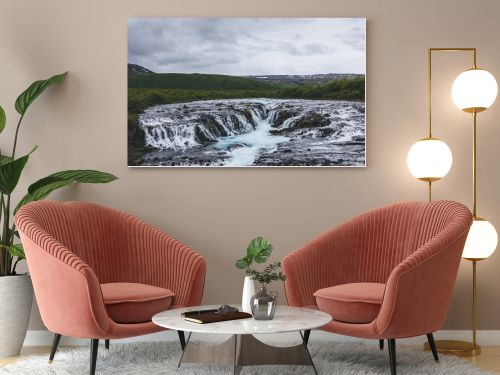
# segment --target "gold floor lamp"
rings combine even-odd
[[[463,111],[472,114],[473,125],[472,170],[473,201],[472,203],[473,223],[468,235],[462,257],[472,262],[473,269],[472,302],[472,343],[454,340],[437,340],[436,345],[439,353],[461,356],[472,356],[480,354],[482,348],[476,343],[477,316],[476,269],[477,261],[488,258],[496,248],[498,240],[496,231],[492,224],[477,215],[476,205],[477,201],[477,113],[484,111],[492,105],[496,98],[498,89],[496,81],[493,75],[483,69],[478,68],[476,64],[477,52],[475,48],[429,48],[428,53],[428,137],[416,142],[411,148],[408,154],[407,161],[409,169],[414,176],[428,184],[429,202],[432,198],[432,183],[444,177],[450,170],[452,163],[452,155],[448,146],[443,142],[432,136],[432,52],[467,52],[472,53],[473,62],[471,68],[461,73],[455,80],[451,90],[452,98],[457,107]],[[427,343],[424,348],[430,349]]]

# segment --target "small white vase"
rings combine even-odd
[[[250,276],[245,276],[242,295],[242,310],[243,312],[252,313],[250,301],[253,295],[255,295],[255,291],[254,282],[251,278]]]

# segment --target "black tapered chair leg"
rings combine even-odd
[[[181,347],[182,350],[184,350],[186,345],[184,331],[179,331],[181,330],[177,331]]]
[[[90,367],[90,371],[89,374],[91,375],[95,375],[96,367],[97,355],[98,351],[99,339],[91,339]]]
[[[108,340],[107,338],[105,341],[105,349],[109,350],[110,342],[109,338]]]
[[[309,328],[309,330],[305,330],[304,332],[303,341],[306,347],[308,344],[309,339],[311,331]]]
[[[56,352],[60,341],[61,335],[56,333],[54,336],[53,343],[51,349],[51,351],[49,357],[49,364],[52,363]]]
[[[383,350],[384,346],[384,340],[379,340],[379,346],[380,350]]]
[[[428,342],[430,347],[435,361],[438,362],[439,360],[439,358],[435,342],[432,333],[428,333],[427,336]]]
[[[391,375],[395,375],[397,374],[396,367],[396,350],[395,339],[389,339],[388,342],[389,355],[390,359],[390,363]]]

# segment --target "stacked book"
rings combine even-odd
[[[232,320],[252,318],[252,314],[250,314],[245,312],[235,311],[221,313],[220,309],[215,309],[211,310],[203,310],[193,311],[182,313],[182,315],[186,321],[189,321],[194,323],[203,324],[219,322]]]

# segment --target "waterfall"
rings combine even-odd
[[[158,105],[147,109],[139,118],[139,126],[144,130],[146,146],[153,149],[166,150],[184,150],[195,147],[203,147],[220,143],[227,146],[227,142],[219,143],[225,139],[231,139],[237,136],[256,133],[259,124],[266,123],[268,135],[279,137],[302,137],[323,138],[328,137],[333,141],[345,143],[355,140],[364,142],[364,103],[341,101],[332,101],[285,99],[233,99],[229,100],[217,100],[197,101],[186,103]]]
[[[145,165],[208,166],[213,165],[236,166],[298,166],[311,165],[320,166],[339,165],[354,166],[365,165],[365,106],[363,102],[348,101],[251,98],[253,99],[238,99],[195,101],[186,103],[157,105],[147,109],[140,115],[138,124],[145,133],[145,145],[149,150],[141,162]]]

